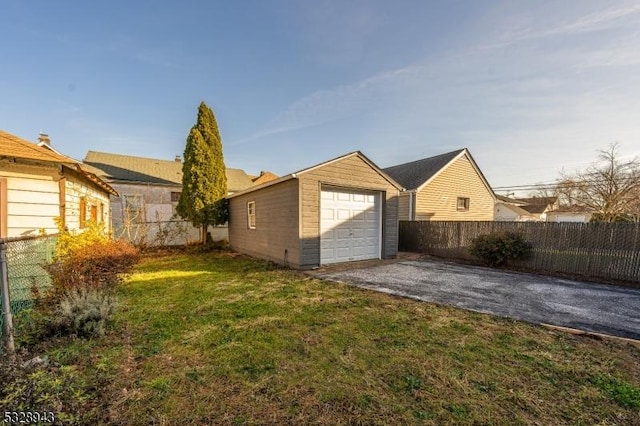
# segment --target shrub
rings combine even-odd
[[[65,292],[50,318],[50,330],[57,334],[72,334],[89,337],[104,335],[106,322],[110,319],[116,306],[115,297],[102,290],[96,289],[77,289]]]
[[[104,224],[92,221],[88,222],[88,226],[81,232],[71,232],[61,227],[61,222],[57,220],[59,231],[59,236],[55,251],[55,259],[62,259],[70,256],[73,252],[82,248],[88,246],[98,243],[106,243],[109,241],[109,237],[105,231]]]
[[[106,241],[93,243],[76,248],[68,252],[68,255],[46,267],[52,278],[53,286],[48,295],[49,299],[57,299],[67,291],[75,289],[100,289],[111,290],[122,281],[123,275],[129,272],[139,259],[139,251],[131,245],[123,241]]]
[[[506,265],[512,261],[528,259],[531,255],[532,251],[532,245],[524,239],[522,235],[512,232],[492,232],[492,233],[479,236],[472,241],[470,249],[471,254],[490,266],[501,266]]]

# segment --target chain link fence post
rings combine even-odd
[[[6,254],[7,245],[4,239],[0,239],[0,294],[2,301],[3,335],[4,347],[10,359],[15,356],[15,348],[13,334],[13,321],[11,309],[10,295],[9,291],[8,274]]]

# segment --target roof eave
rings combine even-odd
[[[293,174],[286,175],[282,177],[275,180],[270,181],[263,184],[248,188],[238,192],[236,192],[225,197],[227,199],[235,198],[235,197],[243,195],[271,186],[287,181],[292,179],[297,178],[297,173],[291,173]]]

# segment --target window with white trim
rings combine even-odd
[[[256,229],[256,225],[255,206],[255,201],[251,201],[247,203],[247,218],[248,228],[251,229]]]
[[[470,199],[466,197],[458,197],[457,200],[457,210],[460,211],[468,211],[469,209],[470,203]]]

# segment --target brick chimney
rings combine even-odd
[[[176,155],[174,161],[178,163],[181,163],[181,157],[178,155]]]
[[[49,137],[48,135],[41,132],[40,133],[38,139],[39,142],[45,145],[50,146],[51,146],[51,142]]]

